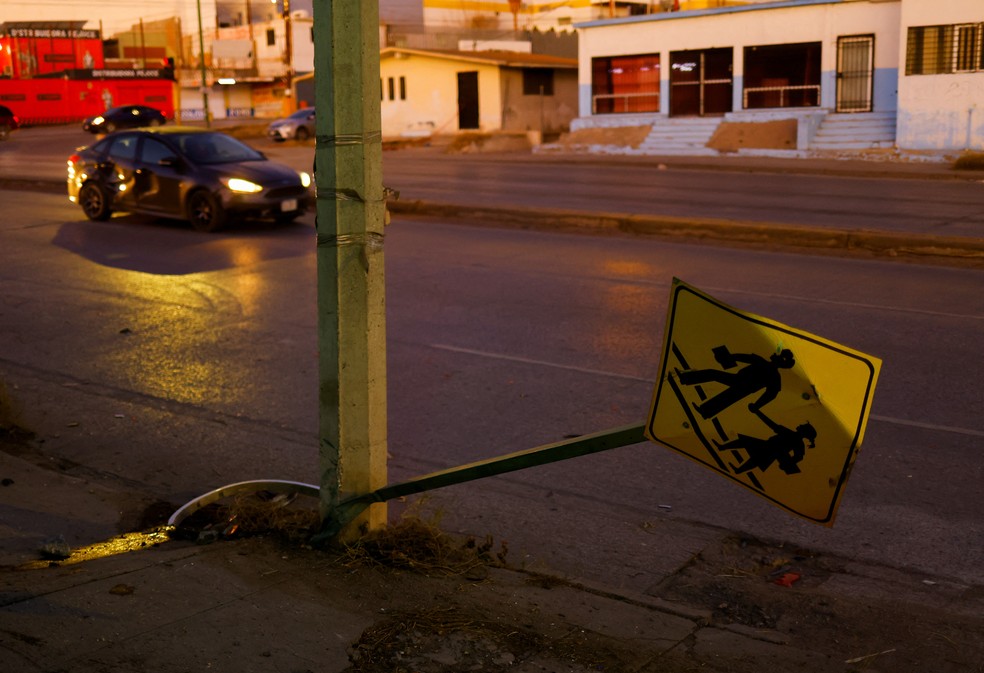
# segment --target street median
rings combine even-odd
[[[984,265],[984,240],[966,237],[953,237],[839,228],[798,226],[764,222],[580,211],[540,208],[490,207],[413,200],[387,202],[387,209],[394,215],[445,218],[477,223],[492,223],[503,227],[596,234],[617,233],[673,239],[683,242],[704,240],[727,244],[822,251],[845,255],[883,256],[897,258],[906,257],[919,260],[962,261]]]

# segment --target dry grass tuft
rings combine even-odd
[[[493,541],[490,535],[481,543],[472,538],[467,538],[463,542],[441,531],[435,524],[416,517],[406,517],[394,524],[368,534],[345,549],[347,565],[377,565],[409,570],[428,575],[464,575],[470,578],[482,579],[487,565],[504,565],[508,549],[505,542],[501,543],[499,552],[493,553]]]
[[[965,152],[956,160],[953,167],[958,170],[984,170],[984,153],[980,152]]]

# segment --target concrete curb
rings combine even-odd
[[[984,239],[908,234],[896,234],[876,231],[790,226],[784,224],[700,218],[690,218],[576,211],[535,208],[494,208],[419,201],[392,201],[387,204],[390,213],[413,216],[429,216],[488,221],[493,219],[498,225],[543,230],[560,230],[599,233],[613,232],[687,240],[705,240],[746,245],[770,245],[790,248],[833,251],[839,254],[877,255],[918,258],[925,261],[935,258],[976,262],[984,262]]]

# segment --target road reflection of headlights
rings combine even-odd
[[[299,172],[300,177],[302,185],[306,188],[310,187],[312,181],[311,177],[308,173],[304,172]]]
[[[263,187],[247,180],[238,178],[221,178],[222,183],[235,193],[256,193],[262,191]]]

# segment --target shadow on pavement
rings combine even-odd
[[[105,222],[78,221],[62,224],[53,240],[54,244],[102,266],[159,275],[181,275],[233,268],[270,260],[303,256],[314,251],[314,229],[303,224],[276,226],[260,222],[243,222],[230,229],[217,233],[205,233],[192,230],[187,223],[173,220],[143,218],[135,216],[120,216]]]

